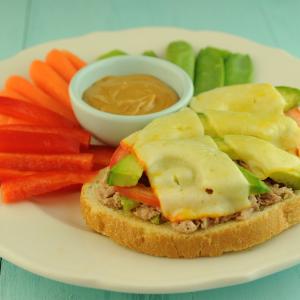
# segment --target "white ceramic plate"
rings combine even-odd
[[[14,205],[0,205],[0,256],[23,268],[46,277],[73,284],[110,290],[141,293],[173,293],[207,289],[247,282],[291,266],[300,262],[300,225],[283,233],[270,241],[246,251],[230,254],[215,258],[183,259],[170,259],[153,257],[137,253],[119,246],[112,241],[88,230],[81,218],[79,208],[79,193],[61,195],[56,194],[38,199],[34,202],[25,202]],[[183,39],[191,42],[196,49],[209,45],[251,54],[255,68],[255,81],[266,82],[278,85],[300,86],[300,61],[283,51],[266,47],[244,39],[227,34],[215,32],[200,32],[169,28],[146,28],[114,32],[100,32],[77,38],[56,41],[34,47],[21,52],[13,58],[0,62],[0,86],[10,74],[21,74],[27,76],[30,62],[37,58],[43,58],[46,52],[52,48],[65,48],[71,50],[90,62],[101,53],[116,48],[120,48],[131,53],[140,53],[147,49],[152,49],[162,54],[168,42],[177,39]]]

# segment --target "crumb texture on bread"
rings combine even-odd
[[[142,220],[124,212],[119,210],[114,210],[101,204],[98,198],[97,189],[95,182],[84,184],[81,194],[80,200],[82,213],[88,226],[95,231],[109,237],[120,244],[134,250],[151,255],[168,257],[173,258],[191,258],[203,256],[219,256],[226,252],[239,251],[261,243],[269,239],[292,226],[300,222],[300,197],[298,196],[283,201],[266,208],[262,211],[256,212],[248,219],[240,221],[232,221],[214,226],[204,230],[199,230],[191,234],[180,233],[175,231],[168,223],[160,225],[156,225]]]

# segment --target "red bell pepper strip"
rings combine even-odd
[[[5,91],[9,92],[8,98],[18,99],[41,106],[45,108],[55,112],[62,116],[71,121],[78,126],[78,122],[76,119],[72,110],[61,103],[47,94],[45,92],[25,78],[17,75],[14,75],[9,77],[6,81],[5,86]],[[15,93],[16,97],[12,97]]]
[[[17,178],[30,175],[36,174],[38,172],[26,171],[20,171],[12,169],[6,169],[0,168],[0,182],[2,182],[9,179]]]
[[[78,154],[24,154],[4,153],[0,153],[0,164],[1,168],[14,169],[22,171],[68,171],[88,171],[92,169],[93,165],[93,154],[86,153]]]
[[[87,153],[92,153],[94,156],[93,162],[94,164],[93,169],[100,169],[109,165],[111,158],[116,149],[117,148],[109,146],[103,145],[91,145],[89,149],[85,151],[89,152]]]
[[[13,124],[11,125],[0,125],[0,132],[3,130],[8,130],[20,132],[44,133],[55,134],[65,137],[77,140],[81,145],[82,149],[86,149],[89,147],[91,136],[91,134],[84,130],[75,128],[62,128],[45,126],[31,125],[23,125]]]
[[[0,126],[3,125],[8,125],[17,124],[21,125],[26,124],[26,125],[31,124],[32,124],[32,123],[24,121],[25,120],[21,120],[14,118],[4,115],[1,115],[0,113]]]
[[[0,130],[0,152],[21,153],[61,154],[65,154],[80,153],[80,145],[78,141],[64,136],[51,133],[29,132],[25,132],[6,130]]]
[[[156,197],[151,188],[145,186],[141,184],[138,185],[133,187],[120,187],[116,186],[114,187],[117,192],[119,192],[119,194],[129,198],[153,207],[160,207],[160,203],[158,198]]]
[[[71,128],[75,126],[73,122],[70,121],[58,114],[54,112],[42,107],[35,104],[29,103],[22,101],[4,97],[0,97],[0,114],[15,118],[26,121],[33,124],[44,125],[58,127],[66,127]]]
[[[50,172],[48,173],[40,173],[18,178],[9,180],[2,183],[1,188],[2,195],[2,199],[4,203],[11,203],[16,202],[27,199],[34,196],[41,195],[51,192],[56,191],[69,186],[76,184],[82,184],[91,180],[98,172]]]

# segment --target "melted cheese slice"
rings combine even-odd
[[[197,137],[204,135],[204,129],[202,124],[199,118],[195,112],[188,108],[185,108],[180,111],[157,119],[148,124],[145,128],[140,131],[134,133],[128,137],[121,141],[128,145],[142,145],[148,142],[155,141],[155,140],[172,139],[188,138]]]
[[[225,154],[219,150],[213,140],[207,136],[189,138],[153,140],[143,144],[138,143],[132,147],[139,160],[144,164],[151,186],[159,199],[163,215],[172,221],[198,219],[204,217],[218,217],[228,215],[234,213],[250,206],[248,198],[249,192],[249,186],[248,182],[230,158]],[[165,130],[161,127],[161,131]]]
[[[272,85],[264,83],[258,83],[254,84],[248,84],[236,85],[218,88],[200,94],[192,100],[190,105],[193,110],[197,112],[204,112],[207,110],[216,110],[240,112],[259,112],[282,113],[285,105],[285,100],[280,94]]]
[[[224,137],[224,141],[227,145],[234,153],[235,158],[243,161],[247,163],[250,168],[256,175],[262,179],[266,179],[268,177],[272,177],[272,174],[279,173],[296,173],[300,174],[300,160],[298,157],[278,148],[272,144],[268,142],[258,138],[250,136],[236,135],[228,135]]]
[[[283,149],[292,152],[298,147],[300,140],[300,129],[294,120],[282,114],[258,113],[241,112],[221,111],[208,110],[204,113],[217,136],[222,136],[230,134],[246,135],[253,136],[266,140]]]

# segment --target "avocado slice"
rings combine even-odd
[[[110,170],[107,180],[108,185],[115,186],[136,186],[143,173],[143,168],[137,159],[133,154],[128,154],[130,155],[127,155],[114,165]]]
[[[275,181],[300,190],[300,160],[297,156],[285,151],[266,141],[252,136],[232,135],[225,136],[223,142],[228,146],[221,149],[228,154],[232,159],[244,161],[255,175],[261,179],[271,178]]]
[[[287,172],[281,172],[277,171],[279,172],[275,172],[270,175],[270,178],[277,182],[279,182],[283,183],[288,186],[298,190],[300,189],[300,172],[295,172],[291,171]]]
[[[136,201],[131,199],[124,196],[120,196],[120,200],[122,205],[123,211],[128,212],[129,212],[133,209],[135,208],[140,204]]]
[[[240,170],[245,177],[248,181],[250,186],[250,194],[259,194],[268,193],[270,190],[270,188],[261,180],[251,172],[249,171],[245,168],[241,166],[238,166]]]
[[[151,223],[156,225],[160,225],[161,223],[161,219],[160,215],[157,215],[152,218],[150,220]]]
[[[286,106],[285,104],[284,110],[285,112],[299,105],[300,103],[300,89],[295,88],[291,87],[283,86],[277,86],[276,88],[286,101]]]
[[[240,159],[236,156],[234,151],[227,145],[222,137],[218,137],[216,136],[214,137],[213,138],[214,142],[216,143],[220,151],[224,152],[225,153],[233,160],[237,160]]]

